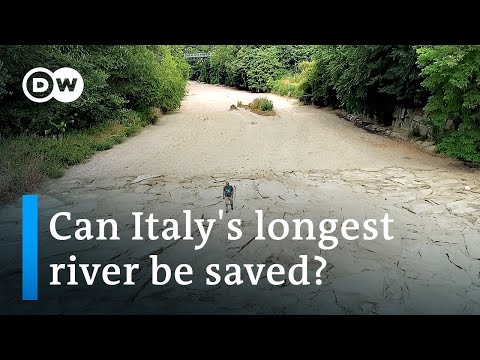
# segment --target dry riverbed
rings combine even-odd
[[[40,191],[40,302],[20,302],[21,286],[21,200],[0,209],[0,282],[5,285],[0,294],[1,313],[243,313],[256,314],[329,313],[377,314],[480,313],[480,208],[478,172],[464,168],[459,162],[429,155],[407,143],[363,131],[329,111],[301,105],[296,100],[267,95],[273,102],[277,116],[263,117],[242,109],[230,111],[230,104],[247,103],[259,95],[218,86],[191,83],[181,110],[162,117],[157,124],[110,150],[99,153],[86,163],[69,169],[61,179],[49,181]],[[395,240],[343,241],[332,251],[320,251],[316,241],[268,240],[251,240],[256,234],[255,209],[265,210],[265,220],[303,218],[354,218],[361,222],[368,218],[381,218],[387,212],[395,220],[391,230]],[[158,218],[181,217],[183,209],[191,209],[195,217],[218,218],[218,210],[224,207],[221,191],[225,179],[230,179],[237,189],[236,208],[214,227],[205,248],[194,252],[192,242],[133,241],[133,211],[153,212]],[[301,254],[308,255],[310,276],[318,267],[313,255],[323,255],[328,264],[322,273],[323,285],[294,286],[287,281],[284,286],[273,286],[263,277],[257,286],[205,285],[203,270],[210,263],[281,264],[287,268],[298,262]],[[84,263],[133,262],[142,264],[134,286],[119,288],[48,287],[48,263],[67,261],[71,253]],[[122,241],[55,241],[48,234],[48,221],[57,211],[70,211],[77,218],[116,218]],[[191,285],[182,287],[172,282],[163,286],[150,285],[149,254],[157,254],[160,260],[173,264],[190,263],[201,276]],[[226,219],[242,218],[243,238],[237,241],[226,240]],[[71,222],[63,227],[64,232],[74,232]]]

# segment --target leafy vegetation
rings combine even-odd
[[[450,132],[448,135],[444,136],[437,146],[438,150],[444,153],[462,160],[480,165],[480,129],[461,129]]]
[[[303,61],[298,64],[298,71],[295,73],[288,73],[273,82],[272,91],[273,92],[283,96],[290,96],[299,98],[304,95],[309,87],[309,82],[313,76],[313,72],[316,64],[315,61]]]
[[[164,112],[178,108],[184,95],[190,68],[183,56],[183,46],[130,46],[0,45],[0,168],[0,202],[8,201],[23,192],[31,191],[43,179],[60,176],[66,167],[83,161],[96,151],[108,149],[135,133],[143,126],[154,121],[152,109],[157,108]],[[63,103],[53,100],[41,104],[35,103],[26,98],[22,89],[23,76],[30,70],[37,67],[44,67],[53,71],[62,67],[73,67],[83,76],[85,87],[80,99],[70,103]]]
[[[191,79],[214,84],[222,84],[243,89],[247,89],[256,92],[266,92],[271,90],[275,80],[288,72],[293,72],[301,61],[310,59],[313,55],[315,50],[315,46],[253,46],[249,45],[245,46],[232,46],[193,47],[188,48],[191,51],[211,51],[211,57],[209,61],[199,61],[192,64]]]
[[[251,102],[247,105],[244,105],[240,100],[237,104],[237,108],[244,108],[249,110],[259,115],[268,116],[272,116],[276,115],[275,111],[273,109],[273,102],[265,97],[258,97],[260,98],[256,98]]]
[[[466,161],[480,163],[480,46],[475,45],[441,45],[439,46],[426,46],[418,48],[418,63],[422,69],[424,80],[421,84],[429,90],[431,94],[425,107],[425,111],[430,115],[438,143],[438,149],[443,152]]]
[[[316,69],[307,87],[307,91],[311,91],[314,102],[318,104],[344,108],[348,111],[354,113],[361,113],[378,119],[381,124],[391,124],[393,111],[396,106],[411,107],[422,107],[425,103],[428,94],[421,85],[420,70],[416,64],[416,50],[413,46],[403,45],[382,46],[378,45],[369,45],[367,46],[320,46],[315,57],[316,63]]]
[[[55,137],[51,136],[45,137],[24,135],[0,139],[0,165],[2,169],[0,173],[0,204],[12,200],[22,193],[33,191],[39,183],[48,178],[56,178],[62,176],[64,170],[69,166],[85,161],[97,151],[107,150],[138,132],[142,127],[155,122],[158,116],[152,110],[140,112],[129,111],[127,116],[121,121],[116,120],[106,121],[86,129],[70,131],[63,135]]]
[[[178,108],[183,97],[189,68],[180,49],[166,46],[77,46],[55,45],[48,46],[38,45],[0,45],[0,58],[2,62],[0,68],[0,135],[5,137],[18,134],[55,135],[78,129],[86,128],[110,120],[126,118],[126,110],[142,111],[150,107],[158,107],[165,111]],[[63,103],[51,101],[39,105],[29,100],[24,96],[21,84],[24,75],[31,69],[40,66],[54,70],[63,67],[72,67],[82,75],[85,83],[84,91],[79,99],[71,103]]]

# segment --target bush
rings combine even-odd
[[[265,98],[257,98],[252,101],[249,105],[250,108],[252,109],[256,109],[262,111],[269,111],[273,110],[273,105],[272,101],[271,101],[264,97]]]
[[[267,102],[262,102],[260,105],[260,110],[263,111],[269,111],[273,110],[273,103],[270,101],[265,101]]]
[[[465,161],[480,164],[480,131],[477,129],[470,129],[462,127],[458,130],[453,131],[443,137],[437,146],[437,150],[446,154]]]
[[[272,88],[272,92],[278,94],[282,96],[286,96],[299,97],[303,95],[303,93],[300,89],[300,79],[298,74],[286,74],[279,79],[273,82]]]
[[[315,68],[315,61],[302,61],[298,66],[298,72],[293,74],[290,73],[283,76],[279,79],[273,82],[272,91],[273,92],[283,96],[290,96],[300,98],[311,90],[310,82]]]
[[[15,199],[18,195],[35,190],[39,183],[48,178],[59,178],[67,167],[84,161],[98,151],[106,150],[123,141],[126,137],[136,133],[141,127],[153,122],[153,114],[149,111],[138,112],[128,111],[123,121],[107,121],[87,129],[71,131],[58,137],[36,137],[24,135],[0,140],[0,190],[0,204]]]
[[[15,45],[0,45],[0,135],[7,136],[24,133],[43,135],[52,135],[65,133],[72,130],[86,128],[106,121],[122,119],[126,116],[125,110],[141,111],[154,105],[165,111],[178,108],[183,97],[188,74],[188,65],[175,47],[161,46],[117,46]],[[51,101],[39,105],[30,101],[24,96],[21,85],[23,77],[27,71],[40,65],[52,70],[62,67],[71,67],[79,71],[85,82],[84,92],[79,99],[71,103],[63,103]]]
[[[262,98],[257,98],[255,99],[247,105],[243,105],[241,101],[237,102],[237,107],[247,109],[259,115],[269,116],[273,116],[277,114],[275,112],[273,109],[273,105],[272,101],[268,100],[268,99],[264,97]]]

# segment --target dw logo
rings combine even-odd
[[[64,103],[72,102],[79,98],[83,91],[84,87],[84,82],[82,76],[74,69],[66,67],[58,69],[53,73],[45,68],[39,67],[31,70],[23,77],[22,87],[24,92],[28,99],[35,102],[40,103],[46,102],[53,97],[57,100]],[[44,73],[43,77],[38,73]],[[37,77],[32,77],[35,73]],[[32,94],[28,89],[32,89]],[[33,92],[37,96],[32,95]],[[32,80],[30,83],[30,77]]]

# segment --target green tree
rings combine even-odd
[[[480,162],[480,45],[439,45],[437,46],[424,46],[417,49],[418,55],[418,62],[421,68],[424,79],[422,83],[431,93],[424,110],[430,115],[440,142],[438,148],[443,152],[467,161]],[[446,126],[451,121],[453,130]]]
[[[436,125],[443,128],[449,119],[453,122],[457,129],[461,124],[472,125],[478,125],[480,117],[480,45],[442,45],[440,46],[426,46],[418,48],[418,62],[422,69],[422,74],[425,78],[422,83],[432,94],[429,99],[425,109],[431,116]]]
[[[237,67],[239,69],[240,77],[246,80],[246,84],[249,89],[256,92],[262,92],[269,91],[273,85],[273,81],[279,78],[285,71],[285,70],[279,60],[277,50],[273,47],[246,47],[238,53],[239,59]]]
[[[286,46],[248,45],[241,46],[225,45],[205,47],[187,47],[185,51],[196,52],[200,51],[202,52],[211,51],[211,57],[209,61],[199,61],[191,63],[191,79],[209,83],[222,84],[239,88],[247,89],[258,92],[271,90],[274,81],[276,80],[288,70],[296,69],[298,63],[306,59],[310,58],[314,50],[313,46]]]
[[[309,83],[315,101],[320,104],[344,107],[347,111],[363,113],[370,116],[376,116],[382,122],[389,124],[392,118],[392,114],[395,106],[416,107],[422,106],[426,98],[426,92],[421,86],[419,77],[420,71],[416,65],[415,47],[404,45],[381,46],[377,45],[358,45],[356,46],[320,46],[315,57],[317,68],[313,74],[313,78]]]
[[[278,45],[276,47],[279,60],[282,64],[285,69],[290,72],[294,72],[297,70],[297,66],[303,61],[307,61],[311,60],[316,50],[316,45]]]
[[[189,69],[178,48],[165,46],[120,46],[24,45],[1,45],[0,50],[0,127],[1,135],[5,136],[24,132],[45,135],[64,132],[70,129],[78,129],[109,120],[120,120],[126,117],[125,111],[140,110],[153,106],[166,110],[178,108],[183,96]],[[85,82],[84,91],[79,99],[71,103],[62,103],[55,101],[49,101],[40,105],[30,101],[23,95],[22,84],[23,76],[31,69],[39,66],[54,70],[63,67],[71,67],[79,71]]]

